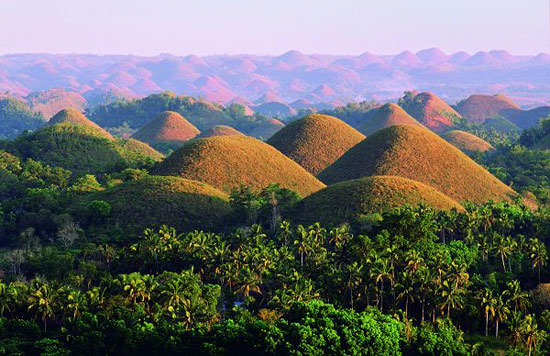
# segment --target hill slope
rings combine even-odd
[[[32,112],[24,102],[20,100],[12,98],[0,98],[0,139],[10,139],[14,138],[26,130],[34,130],[44,125],[45,121],[42,116],[39,115]]]
[[[528,110],[516,109],[510,109],[502,110],[501,115],[522,129],[527,129],[533,127],[537,125],[540,119],[544,118],[550,115],[550,106],[544,106]]]
[[[324,187],[322,183],[292,160],[288,158],[271,146],[254,138],[243,136],[218,136],[192,140],[183,146],[158,165],[155,173],[161,175],[176,176],[205,182],[226,192],[241,185],[250,185],[255,187],[262,188],[272,183],[277,183],[282,187],[292,189],[304,197]]]
[[[464,131],[458,130],[452,130],[441,135],[445,140],[465,153],[469,155],[475,152],[484,152],[494,150],[494,147],[486,141],[470,133]]]
[[[363,140],[365,136],[344,122],[334,117],[320,114],[312,114],[293,122],[279,131],[266,142],[271,145],[296,162],[312,174],[316,175],[333,163],[347,151],[356,144]]]
[[[111,214],[103,223],[110,225],[120,225],[134,233],[139,233],[148,227],[165,224],[176,228],[180,231],[187,231],[195,229],[219,230],[224,220],[231,213],[227,195],[204,183],[175,177],[148,176],[138,180],[126,182],[109,189],[92,194],[85,202],[79,204],[80,215],[84,215],[89,202],[96,200],[102,200],[108,202],[111,206]]]
[[[486,119],[500,114],[504,109],[520,109],[520,107],[507,97],[500,94],[492,95],[485,95],[475,94],[460,102],[455,107],[456,111],[470,122],[475,123],[483,123]]]
[[[70,109],[64,109],[60,111],[49,120],[47,124],[48,126],[52,126],[57,124],[66,123],[82,126],[90,135],[106,138],[111,140],[113,139],[112,135],[105,130],[94,122],[89,119],[84,115],[80,112],[74,109],[68,108]]]
[[[461,202],[466,200],[478,203],[490,200],[510,200],[517,196],[515,192],[456,148],[435,134],[428,130],[408,125],[398,125],[379,131],[354,147],[319,175],[319,179],[328,184],[369,176],[387,175],[398,176],[416,180],[434,187],[454,200]]]
[[[160,143],[164,143],[176,145],[183,145],[184,142],[200,134],[199,130],[182,116],[176,112],[170,111],[165,111],[158,115],[132,135],[132,138],[145,142],[151,145]]]
[[[128,167],[138,167],[149,166],[154,162],[160,161],[163,156],[145,144],[134,140],[120,140],[110,139],[97,135],[97,130],[90,130],[89,126],[72,124],[68,122],[63,122],[52,126],[47,126],[30,134],[21,136],[8,144],[8,149],[23,158],[31,158],[53,166],[59,166],[70,170],[78,175],[86,173],[96,174],[109,172]]]
[[[405,205],[415,206],[421,203],[438,210],[443,210],[455,208],[459,210],[463,209],[461,205],[437,190],[425,184],[405,178],[392,176],[373,176],[341,182],[327,187],[302,200],[296,208],[297,220],[301,222],[311,223],[317,221],[336,224],[353,221],[361,215],[376,212],[380,212]]]
[[[399,100],[399,105],[409,113],[413,117],[428,128],[435,132],[443,132],[448,130],[454,126],[456,121],[460,119],[461,117],[456,111],[440,98],[432,93],[428,92],[419,93],[413,92],[407,92],[404,97]]]
[[[375,109],[373,114],[366,120],[360,124],[357,128],[360,132],[367,136],[369,136],[381,129],[395,125],[410,125],[423,126],[396,103],[388,103],[377,109]]]
[[[199,138],[202,138],[216,136],[240,136],[244,135],[244,134],[237,130],[229,126],[223,125],[216,125],[201,133],[197,136],[195,137]]]

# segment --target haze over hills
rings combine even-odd
[[[109,101],[116,97],[133,97],[168,90],[181,94],[200,96],[209,101],[224,103],[243,100],[256,105],[278,102],[312,105],[320,103],[336,105],[354,100],[373,99],[385,101],[398,98],[403,91],[413,89],[435,92],[451,105],[473,93],[503,93],[525,108],[550,103],[547,94],[550,86],[545,79],[550,72],[550,62],[545,54],[534,56],[514,56],[505,51],[448,54],[435,48],[415,52],[405,51],[396,55],[378,55],[367,52],[359,56],[305,54],[294,50],[277,56],[247,55],[177,56],[166,54],[153,57],[143,57],[130,55],[28,54],[12,54],[0,56],[0,91],[12,96],[29,97],[29,105],[49,117],[59,110],[64,103],[69,103],[81,111],[86,104]],[[56,101],[60,106],[52,108],[41,107],[44,100]],[[65,88],[65,92],[57,90],[53,88]],[[268,108],[272,111],[282,108]]]

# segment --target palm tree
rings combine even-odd
[[[185,289],[180,278],[176,277],[169,280],[163,287],[161,294],[163,300],[163,304],[169,313],[171,313],[172,318],[176,318],[176,313],[175,313],[184,302],[185,300],[184,291]]]
[[[409,270],[413,274],[415,274],[418,269],[424,264],[424,260],[421,256],[419,252],[416,250],[412,249],[408,251],[407,251],[405,259],[406,261],[406,266],[405,268]]]
[[[453,308],[457,309],[463,306],[463,288],[455,288],[454,283],[448,280],[444,280],[440,288],[440,294],[441,304],[440,308],[443,315],[443,310],[447,307],[447,317],[450,318],[451,316],[451,309]]]
[[[538,349],[538,345],[544,341],[546,334],[544,331],[539,329],[535,319],[532,315],[527,315],[524,320],[523,327],[523,333],[526,345],[528,349],[528,355],[530,356],[533,349],[536,350]]]
[[[494,242],[496,244],[495,249],[495,254],[500,257],[504,273],[507,273],[506,266],[506,260],[510,257],[513,252],[514,248],[512,241],[510,237],[507,238],[503,236],[498,235]]]
[[[47,330],[47,323],[49,319],[54,319],[58,303],[57,296],[58,298],[57,291],[52,286],[47,283],[38,282],[34,287],[34,289],[28,299],[28,311],[33,310],[36,318],[40,319],[43,323],[45,333]]]
[[[478,296],[480,303],[481,308],[483,311],[485,318],[485,336],[489,336],[488,335],[489,316],[494,317],[495,313],[495,307],[496,301],[494,297],[493,298],[493,293],[491,289],[485,288]]]
[[[514,312],[520,311],[524,311],[530,304],[529,299],[529,294],[526,292],[521,290],[520,281],[514,280],[507,283],[507,289],[503,292],[503,296],[506,298],[508,303],[514,307]]]
[[[521,313],[517,312],[512,312],[509,317],[507,325],[510,332],[510,341],[513,346],[516,347],[523,341],[523,326],[524,326],[522,317]]]
[[[414,303],[416,295],[417,295],[416,290],[416,285],[414,276],[409,272],[406,271],[400,274],[399,282],[395,286],[399,292],[397,296],[397,300],[401,300],[405,299],[405,319],[408,320],[408,311],[409,301]]]
[[[498,338],[499,328],[499,323],[507,320],[508,316],[510,312],[507,304],[501,294],[500,296],[499,296],[495,298],[496,302],[494,306],[494,310],[495,330],[495,338]]]
[[[538,268],[538,281],[540,284],[541,276],[541,268],[546,264],[547,260],[547,251],[545,245],[537,239],[535,238],[529,240],[530,255],[529,253],[533,270]]]
[[[240,286],[236,292],[241,293],[244,297],[248,297],[252,291],[253,292],[258,294],[262,294],[260,289],[261,281],[261,277],[252,271],[251,271],[249,267],[244,267],[241,271],[240,280],[239,282]]]
[[[345,275],[346,285],[348,287],[350,295],[350,303],[352,310],[354,307],[354,288],[359,286],[362,282],[362,277],[361,279],[363,269],[363,265],[359,265],[356,261],[351,264],[346,266],[344,270]]]
[[[393,271],[387,258],[378,258],[375,262],[373,267],[371,270],[371,275],[375,281],[375,283],[380,283],[380,291],[379,295],[380,305],[380,311],[383,311],[384,280],[392,282],[393,281],[393,277],[392,273]]]
[[[309,233],[304,227],[300,225],[297,230],[298,234],[298,239],[294,241],[294,245],[296,246],[297,250],[300,255],[300,264],[302,268],[304,264],[304,256],[308,255],[313,249],[311,245],[309,237],[310,237]]]
[[[70,318],[74,320],[79,316],[86,305],[86,297],[81,291],[77,290],[72,290],[67,293],[66,298],[66,302],[65,307],[66,311],[70,314]]]
[[[11,307],[14,303],[14,300],[17,296],[18,292],[12,283],[7,284],[0,282],[0,317],[3,317],[5,311],[11,311]]]

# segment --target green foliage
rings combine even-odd
[[[270,126],[263,128],[269,119],[261,115],[246,116],[243,107],[239,105],[233,105],[226,107],[185,96],[177,96],[169,91],[158,94],[153,94],[141,99],[131,100],[121,100],[105,105],[96,106],[88,111],[87,115],[100,125],[104,127],[119,128],[125,123],[132,129],[139,129],[160,113],[166,111],[174,111],[186,118],[202,132],[216,125],[228,125],[244,133],[258,137],[262,136],[268,137],[267,133]]]
[[[41,115],[33,113],[27,106],[27,105],[18,99],[10,98],[0,98],[0,139],[12,139],[27,130],[35,130],[44,125],[45,121]]]

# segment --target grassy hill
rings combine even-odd
[[[526,129],[534,127],[538,124],[540,119],[545,118],[550,115],[550,106],[544,106],[528,110],[516,109],[510,109],[502,110],[501,115],[522,129]]]
[[[482,126],[485,129],[489,130],[493,129],[500,132],[507,133],[518,132],[522,130],[515,124],[510,121],[501,115],[492,117],[486,119]]]
[[[369,136],[381,129],[395,125],[410,125],[423,126],[396,103],[388,103],[377,109],[374,109],[374,113],[371,115],[356,128],[365,135]]]
[[[120,140],[110,139],[98,134],[98,131],[85,125],[75,125],[68,122],[63,122],[51,126],[47,126],[35,132],[22,136],[7,144],[7,149],[15,153],[22,158],[31,158],[53,166],[59,166],[70,170],[78,175],[86,173],[94,174],[111,172],[128,167],[144,167],[149,166],[153,163],[162,159],[162,155],[143,143],[139,143],[134,140]]]
[[[31,111],[25,103],[17,99],[11,98],[0,98],[0,139],[10,139],[14,138],[26,130],[34,130],[44,125],[45,121],[42,116]]]
[[[434,94],[429,92],[418,93],[416,92],[406,92],[403,98],[399,99],[399,105],[413,117],[425,126],[435,132],[444,132],[455,126],[455,124],[461,120],[461,116],[456,111],[440,98]]]
[[[464,131],[458,130],[452,130],[441,135],[445,140],[465,153],[469,155],[475,152],[484,152],[494,150],[494,147],[486,141],[470,133]]]
[[[191,140],[158,165],[155,173],[160,175],[177,176],[204,182],[226,192],[241,185],[249,185],[262,188],[272,183],[277,183],[282,187],[292,189],[301,195],[306,196],[324,187],[322,183],[296,163],[269,145],[254,138],[243,136],[218,136]]]
[[[266,142],[271,145],[296,162],[312,174],[316,175],[335,161],[356,144],[363,140],[365,136],[344,122],[332,116],[317,114],[311,114],[301,119],[294,121],[279,131]]]
[[[301,222],[310,223],[317,221],[335,224],[354,221],[362,215],[376,212],[380,212],[405,205],[415,206],[421,203],[439,210],[445,210],[455,208],[459,210],[463,209],[460,204],[432,187],[410,179],[393,176],[373,176],[341,182],[327,187],[302,200],[296,208],[297,220]]]
[[[486,119],[495,116],[500,115],[501,111],[507,109],[520,109],[520,107],[507,97],[501,94],[491,95],[485,95],[475,94],[460,102],[454,107],[458,113],[472,123],[484,123]]]
[[[94,122],[88,119],[85,115],[78,111],[74,109],[64,109],[60,111],[49,120],[47,124],[49,126],[53,126],[57,124],[66,123],[81,126],[89,135],[106,138],[111,140],[114,138],[107,131],[98,125]]]
[[[239,131],[229,126],[223,125],[216,125],[201,133],[196,137],[198,138],[202,138],[216,136],[241,136],[244,134]]]
[[[125,182],[114,187],[93,194],[75,207],[78,216],[83,217],[89,216],[89,204],[95,200],[104,200],[111,206],[111,214],[100,223],[107,226],[120,225],[132,233],[139,233],[148,227],[165,224],[176,228],[180,231],[187,231],[197,229],[202,229],[218,231],[223,227],[223,222],[230,214],[231,210],[227,195],[212,187],[207,184],[181,178],[173,177],[147,176],[138,180]]]
[[[351,149],[338,160],[319,175],[319,179],[327,184],[332,184],[343,181],[369,176],[390,175],[413,179],[433,187],[457,201],[470,201],[478,203],[490,200],[510,200],[517,196],[515,192],[456,148],[429,130],[408,125],[398,125],[381,130],[366,139]]]
[[[262,140],[266,140],[273,136],[277,132],[285,126],[283,122],[277,119],[268,119],[257,123],[253,126],[251,126],[250,130],[242,131],[246,133],[250,136],[252,136]]]
[[[170,111],[164,111],[158,115],[132,135],[133,138],[151,145],[160,144],[167,144],[180,146],[190,139],[200,134],[199,130],[182,116],[176,112]]]

